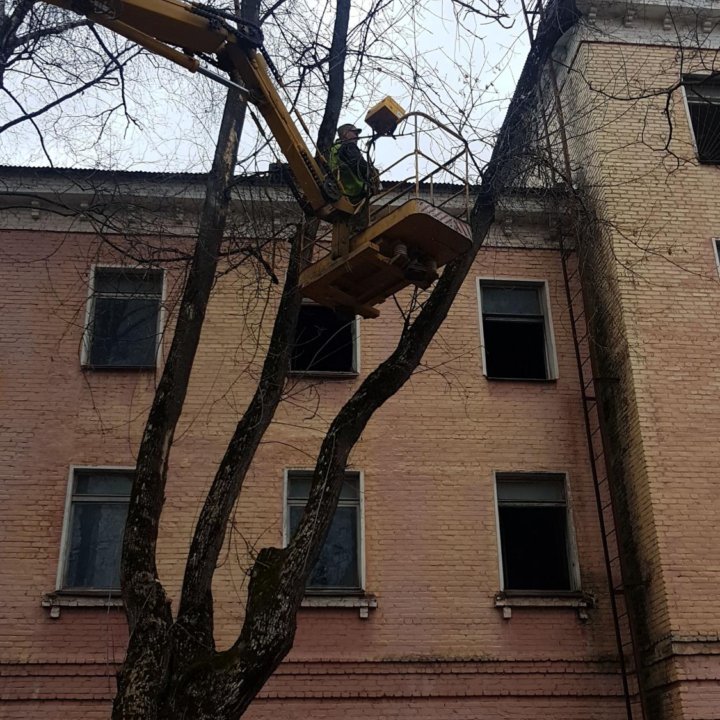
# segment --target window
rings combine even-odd
[[[119,577],[121,546],[134,472],[130,470],[104,469],[74,469],[70,480],[71,484],[64,534],[64,551],[59,585],[64,590],[119,590],[121,581]]]
[[[491,379],[513,379],[544,380],[556,377],[554,354],[552,350],[552,336],[546,302],[545,283],[512,281],[482,281],[480,283],[480,299],[484,356],[484,372]]]
[[[357,322],[354,316],[312,303],[304,303],[301,308],[290,365],[291,372],[307,374],[357,374],[356,331]]]
[[[92,293],[90,301],[88,329],[85,343],[85,364],[94,368],[155,368],[159,333],[160,308],[162,297],[163,275],[161,270],[97,267],[94,271]]]
[[[691,76],[683,78],[689,114],[699,161],[705,163],[720,163],[720,77],[712,77]]]
[[[324,545],[307,583],[308,593],[349,594],[362,592],[363,586],[362,576],[361,515],[361,492],[360,473],[347,471],[339,502]],[[312,477],[312,471],[288,471],[287,476],[287,496],[286,537],[291,537],[296,531],[308,499]]]
[[[543,474],[498,474],[496,478],[498,517],[504,591],[526,591],[562,592],[577,589],[577,584],[571,564],[570,537],[564,475]]]

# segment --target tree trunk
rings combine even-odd
[[[137,465],[124,536],[121,569],[122,593],[130,630],[130,639],[127,654],[118,678],[118,692],[114,702],[113,719],[153,720],[158,717],[159,697],[167,681],[172,614],[165,591],[158,577],[155,557],[159,522],[163,504],[169,454],[178,420],[185,400],[189,379],[216,270],[227,218],[229,199],[228,188],[234,171],[239,138],[244,120],[245,106],[238,93],[230,90],[227,97],[212,169],[208,177],[205,202],[202,210],[196,246],[180,306],[172,345],[154,398],[138,453]]]

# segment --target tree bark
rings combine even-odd
[[[123,543],[121,566],[122,593],[130,630],[130,639],[126,658],[118,677],[118,690],[112,716],[117,720],[152,720],[158,716],[158,699],[166,683],[169,664],[169,644],[172,616],[166,594],[157,574],[156,550],[159,521],[162,509],[170,449],[186,395],[190,375],[217,267],[220,248],[225,229],[229,203],[228,189],[235,166],[239,138],[244,120],[245,104],[237,92],[230,90],[227,96],[212,168],[207,180],[206,195],[201,215],[196,246],[181,301],[171,348],[151,407],[139,450]]]

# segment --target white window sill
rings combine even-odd
[[[56,619],[60,617],[61,612],[61,608],[123,608],[123,603],[122,599],[117,593],[96,594],[49,593],[42,596],[41,606],[49,609],[50,618]]]
[[[369,615],[369,610],[378,608],[377,599],[374,595],[342,596],[306,595],[301,602],[301,608],[344,608],[359,609],[359,618],[367,619]]]
[[[559,378],[555,376],[546,378],[523,378],[505,377],[484,375],[488,381],[505,383],[514,382],[523,383],[544,384],[542,383],[549,384],[556,383]]]
[[[288,376],[296,379],[307,378],[313,379],[342,380],[354,379],[360,376],[357,371],[319,371],[289,370],[287,374]]]
[[[595,601],[593,596],[587,593],[579,592],[564,594],[508,594],[500,592],[495,595],[494,602],[496,608],[501,609],[503,618],[507,620],[511,619],[514,608],[532,608],[561,609],[568,608],[577,610],[578,618],[584,622],[588,620],[588,610],[595,607]]]
[[[52,618],[60,618],[61,608],[120,608],[124,606],[120,596],[47,593],[42,597],[41,606],[48,609]],[[352,596],[337,596],[309,595],[304,597],[301,603],[301,608],[343,608],[358,609],[360,618],[366,619],[369,615],[369,610],[378,608],[377,599],[374,595]]]

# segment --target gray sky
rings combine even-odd
[[[406,110],[422,110],[461,130],[477,156],[485,157],[528,50],[518,3],[511,0],[509,30],[464,14],[459,21],[449,0],[433,0],[422,7],[395,0],[378,19],[380,39],[372,46],[373,59],[366,64],[361,84],[345,88],[350,101],[341,121],[362,124],[367,107],[391,94]],[[136,61],[126,72],[126,97],[129,119],[121,111],[106,117],[103,113],[118,102],[116,89],[89,92],[38,119],[48,155],[56,166],[165,171],[202,171],[208,168],[225,89],[201,77],[160,62]],[[48,165],[48,160],[36,130],[27,122],[0,135],[0,163],[20,165]],[[265,27],[268,48],[291,92],[297,79],[297,68],[289,65],[284,41],[270,22]],[[313,133],[320,114],[316,88],[310,88],[297,101]],[[386,166],[408,147],[406,141],[381,140],[376,152],[377,165]],[[7,81],[23,87],[28,108],[39,105],[47,96],[47,90],[14,74]],[[331,27],[331,8],[307,25],[306,14],[300,12],[297,34]],[[259,135],[250,121],[243,135],[240,157],[250,156],[258,145]],[[263,169],[273,156],[267,148],[245,166],[246,170]],[[426,151],[441,155],[443,141],[426,134]],[[366,8],[362,4],[355,6],[350,27],[357,23]],[[6,104],[0,106],[0,118],[10,118],[16,110]],[[413,70],[420,80],[414,89],[410,85]]]

